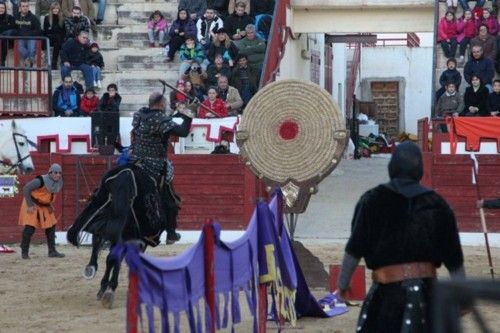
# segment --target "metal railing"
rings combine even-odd
[[[27,116],[48,116],[52,114],[52,107],[51,103],[52,93],[52,77],[49,39],[46,37],[0,36],[0,54],[6,46],[8,49],[9,44],[13,44],[13,50],[7,49],[7,59],[6,66],[0,66],[0,117]],[[19,49],[21,40],[36,40],[36,49],[34,62],[31,67],[23,61]],[[45,45],[45,57],[45,61],[42,60],[42,45]],[[8,56],[12,51],[12,56]]]
[[[361,47],[384,47],[401,46],[413,48],[414,47],[420,47],[420,39],[416,33],[407,33],[405,37],[387,37],[377,38],[377,41],[373,43],[361,43]],[[346,48],[355,48],[357,43],[356,41],[351,43],[347,43]]]

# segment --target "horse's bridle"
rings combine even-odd
[[[22,157],[16,139],[17,136],[24,138],[27,142],[28,144],[37,149],[38,149],[37,145],[32,141],[28,139],[26,135],[18,133],[12,133],[12,136],[16,150],[17,158],[17,163],[13,164],[12,162],[8,162],[0,160],[0,164],[10,168],[8,169],[6,173],[9,173],[15,169],[22,165],[23,161],[29,158],[30,157],[30,153],[28,152],[27,156]]]

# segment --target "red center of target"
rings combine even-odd
[[[282,139],[286,140],[290,140],[295,139],[298,134],[299,130],[299,126],[296,121],[290,120],[288,120],[280,124],[279,129],[279,134]]]

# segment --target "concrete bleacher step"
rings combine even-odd
[[[173,2],[153,3],[145,2],[140,3],[125,3],[119,6],[116,10],[118,20],[118,24],[123,25],[131,25],[138,24],[145,25],[150,15],[156,10],[160,10],[167,20],[169,24],[176,18],[178,4]]]
[[[148,56],[136,55],[122,55],[118,57],[118,62],[117,66],[118,70],[128,70],[132,69],[137,70],[151,70],[151,69],[164,71],[169,70],[178,71],[179,63],[165,63],[165,56],[161,55]],[[152,52],[159,52],[160,48],[151,48]]]

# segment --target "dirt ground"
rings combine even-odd
[[[103,309],[100,303],[95,298],[104,265],[104,258],[100,259],[100,269],[95,279],[87,282],[80,274],[90,255],[90,248],[76,248],[62,245],[58,249],[66,254],[66,258],[60,259],[47,258],[45,245],[38,245],[31,248],[32,260],[22,260],[19,253],[0,255],[0,333],[35,332],[91,332],[95,333],[106,332],[125,332],[127,269],[124,263],[120,280],[120,285],[117,290],[113,310]],[[304,318],[299,320],[295,328],[287,327],[286,332],[354,332],[360,307],[351,307],[348,314],[328,319]],[[489,272],[484,248],[464,247],[466,259],[466,270],[469,277],[489,279]],[[323,262],[325,268],[331,264],[341,262],[343,244],[308,242],[304,245]],[[478,307],[496,333],[499,332],[500,322],[498,315],[500,306],[486,304]],[[175,255],[184,250],[188,245],[176,245],[151,249],[147,253],[160,256]],[[237,326],[237,332],[251,332],[251,319],[246,309],[246,305],[242,305],[244,322]],[[471,315],[467,315],[463,321],[465,332],[480,332],[472,322]],[[493,252],[494,264],[500,271],[500,249],[496,248]],[[328,291],[317,289],[313,292],[319,297],[324,296]],[[268,325],[268,331],[277,331],[271,321]],[[447,277],[446,270],[440,269],[440,276]],[[187,325],[181,332],[188,332]]]

